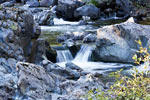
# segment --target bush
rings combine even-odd
[[[92,4],[98,7],[98,0],[81,0],[87,3],[88,4]]]
[[[88,100],[150,100],[150,72],[148,71],[142,71],[140,72],[135,68],[132,69],[136,72],[132,73],[131,77],[128,77],[121,74],[122,70],[119,70],[121,71],[111,73],[111,76],[115,76],[116,80],[116,82],[111,86],[109,90],[105,92],[105,91],[98,90],[94,91],[89,91],[88,96]],[[133,58],[135,61],[135,63],[140,64],[141,61],[146,62],[147,62],[147,67],[145,64],[145,68],[148,67],[149,67],[150,55],[147,50],[147,48],[143,48],[142,45],[141,41],[137,41],[137,42],[140,46],[140,50],[136,52],[139,54],[142,54],[142,57],[138,57],[137,55],[134,55]]]

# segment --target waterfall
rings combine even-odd
[[[91,57],[92,52],[93,48],[94,47],[83,45],[82,45],[80,50],[77,54],[74,60],[76,62],[88,62],[90,57]]]
[[[57,50],[57,62],[65,62],[73,60],[73,58],[71,52],[68,50]]]

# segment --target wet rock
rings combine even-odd
[[[53,18],[55,18],[55,14],[49,10],[45,10],[41,12],[35,14],[36,17],[35,18],[36,22],[40,25],[50,25],[48,26],[54,25]]]
[[[80,7],[75,10],[74,15],[76,18],[82,18],[83,16],[87,16],[91,18],[91,19],[95,19],[99,18],[100,14],[100,9],[93,5],[85,5],[81,7]]]
[[[71,62],[67,62],[69,63],[66,63],[66,67],[72,69],[73,70],[82,71],[83,69]]]
[[[136,52],[139,48],[138,44],[134,41],[139,39],[142,41],[142,45],[145,47],[148,47],[149,43],[149,39],[150,35],[148,34],[150,30],[149,29],[150,26],[143,25],[137,24],[133,22],[127,22],[123,23],[114,25],[106,26],[97,30],[97,35],[98,39],[96,44],[97,46],[96,50],[95,51],[96,56],[97,60],[113,62],[131,63],[135,63],[134,62],[132,59],[132,57]]]
[[[96,35],[97,34],[89,34],[83,38],[83,42],[86,43],[88,43],[95,42],[97,38]]]
[[[68,32],[64,33],[64,34],[57,37],[57,41],[61,43],[62,42],[64,42],[69,39],[72,40],[74,36],[72,33]]]
[[[67,48],[70,50],[70,51],[73,57],[75,57],[77,53],[80,49],[80,46],[82,45],[73,45]]]
[[[74,13],[75,9],[82,6],[83,4],[83,3],[77,0],[58,0],[58,4],[56,8],[56,15],[59,17],[61,17],[67,20],[75,20]]]
[[[80,77],[80,73],[78,71],[74,70],[71,69],[66,67],[66,68],[58,66],[59,65],[53,64],[47,64],[49,65],[45,66],[46,70],[51,73],[53,73],[60,76],[65,78],[68,79],[78,79]]]

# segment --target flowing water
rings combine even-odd
[[[71,52],[68,50],[57,50],[57,62],[67,62],[73,60],[73,58]]]
[[[92,49],[95,49],[93,47],[89,46],[82,45],[80,50],[77,54],[74,60],[74,62],[88,62],[90,59],[92,53]]]
[[[69,50],[65,50],[59,51],[58,49],[57,54],[58,54],[57,59],[62,59],[60,60],[62,61],[58,60],[57,64],[62,67],[65,67],[65,65],[67,62],[71,62],[85,70],[85,71],[90,72],[96,72],[100,73],[109,72],[121,69],[122,68],[126,68],[126,69],[131,67],[131,65],[130,64],[126,64],[112,63],[96,62],[94,62],[90,61],[91,56],[92,52],[92,51],[94,48],[94,46],[84,45],[82,45],[80,50],[78,52],[74,59],[73,58]],[[71,58],[67,57],[70,55]],[[64,54],[60,54],[60,52],[62,53]]]
[[[68,62],[72,62],[86,71],[91,72],[97,72],[102,73],[117,70],[121,68],[128,68],[132,66],[127,64],[110,63],[98,62],[94,62],[90,61],[91,56],[92,52],[92,51],[95,47],[94,46],[86,45],[82,45],[80,49],[74,59],[69,49],[61,50],[57,50],[57,64],[63,67],[65,67],[65,64]],[[122,22],[122,20],[107,20],[103,21],[89,22],[89,24],[87,25],[78,25],[78,22],[72,22],[64,21],[61,19],[54,19],[54,26],[41,26],[42,32],[41,38],[44,38],[48,40],[49,41],[51,46],[55,45],[59,45],[61,44],[57,44],[56,40],[57,36],[63,34],[67,32],[75,32],[80,34],[80,33],[92,31],[92,32],[97,30],[99,28],[106,25],[114,24]]]

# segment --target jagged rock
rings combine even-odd
[[[95,42],[97,38],[96,35],[97,34],[89,34],[83,38],[83,42],[86,43]]]
[[[59,82],[59,80],[64,80],[62,79],[61,79],[52,74],[48,74],[42,66],[40,66],[32,64],[20,62],[17,64],[18,80],[18,84],[19,90],[22,94],[24,98],[25,96],[28,100],[30,98],[32,100],[37,99],[48,100],[52,100],[50,91],[51,92],[57,91],[57,86],[56,82]]]

